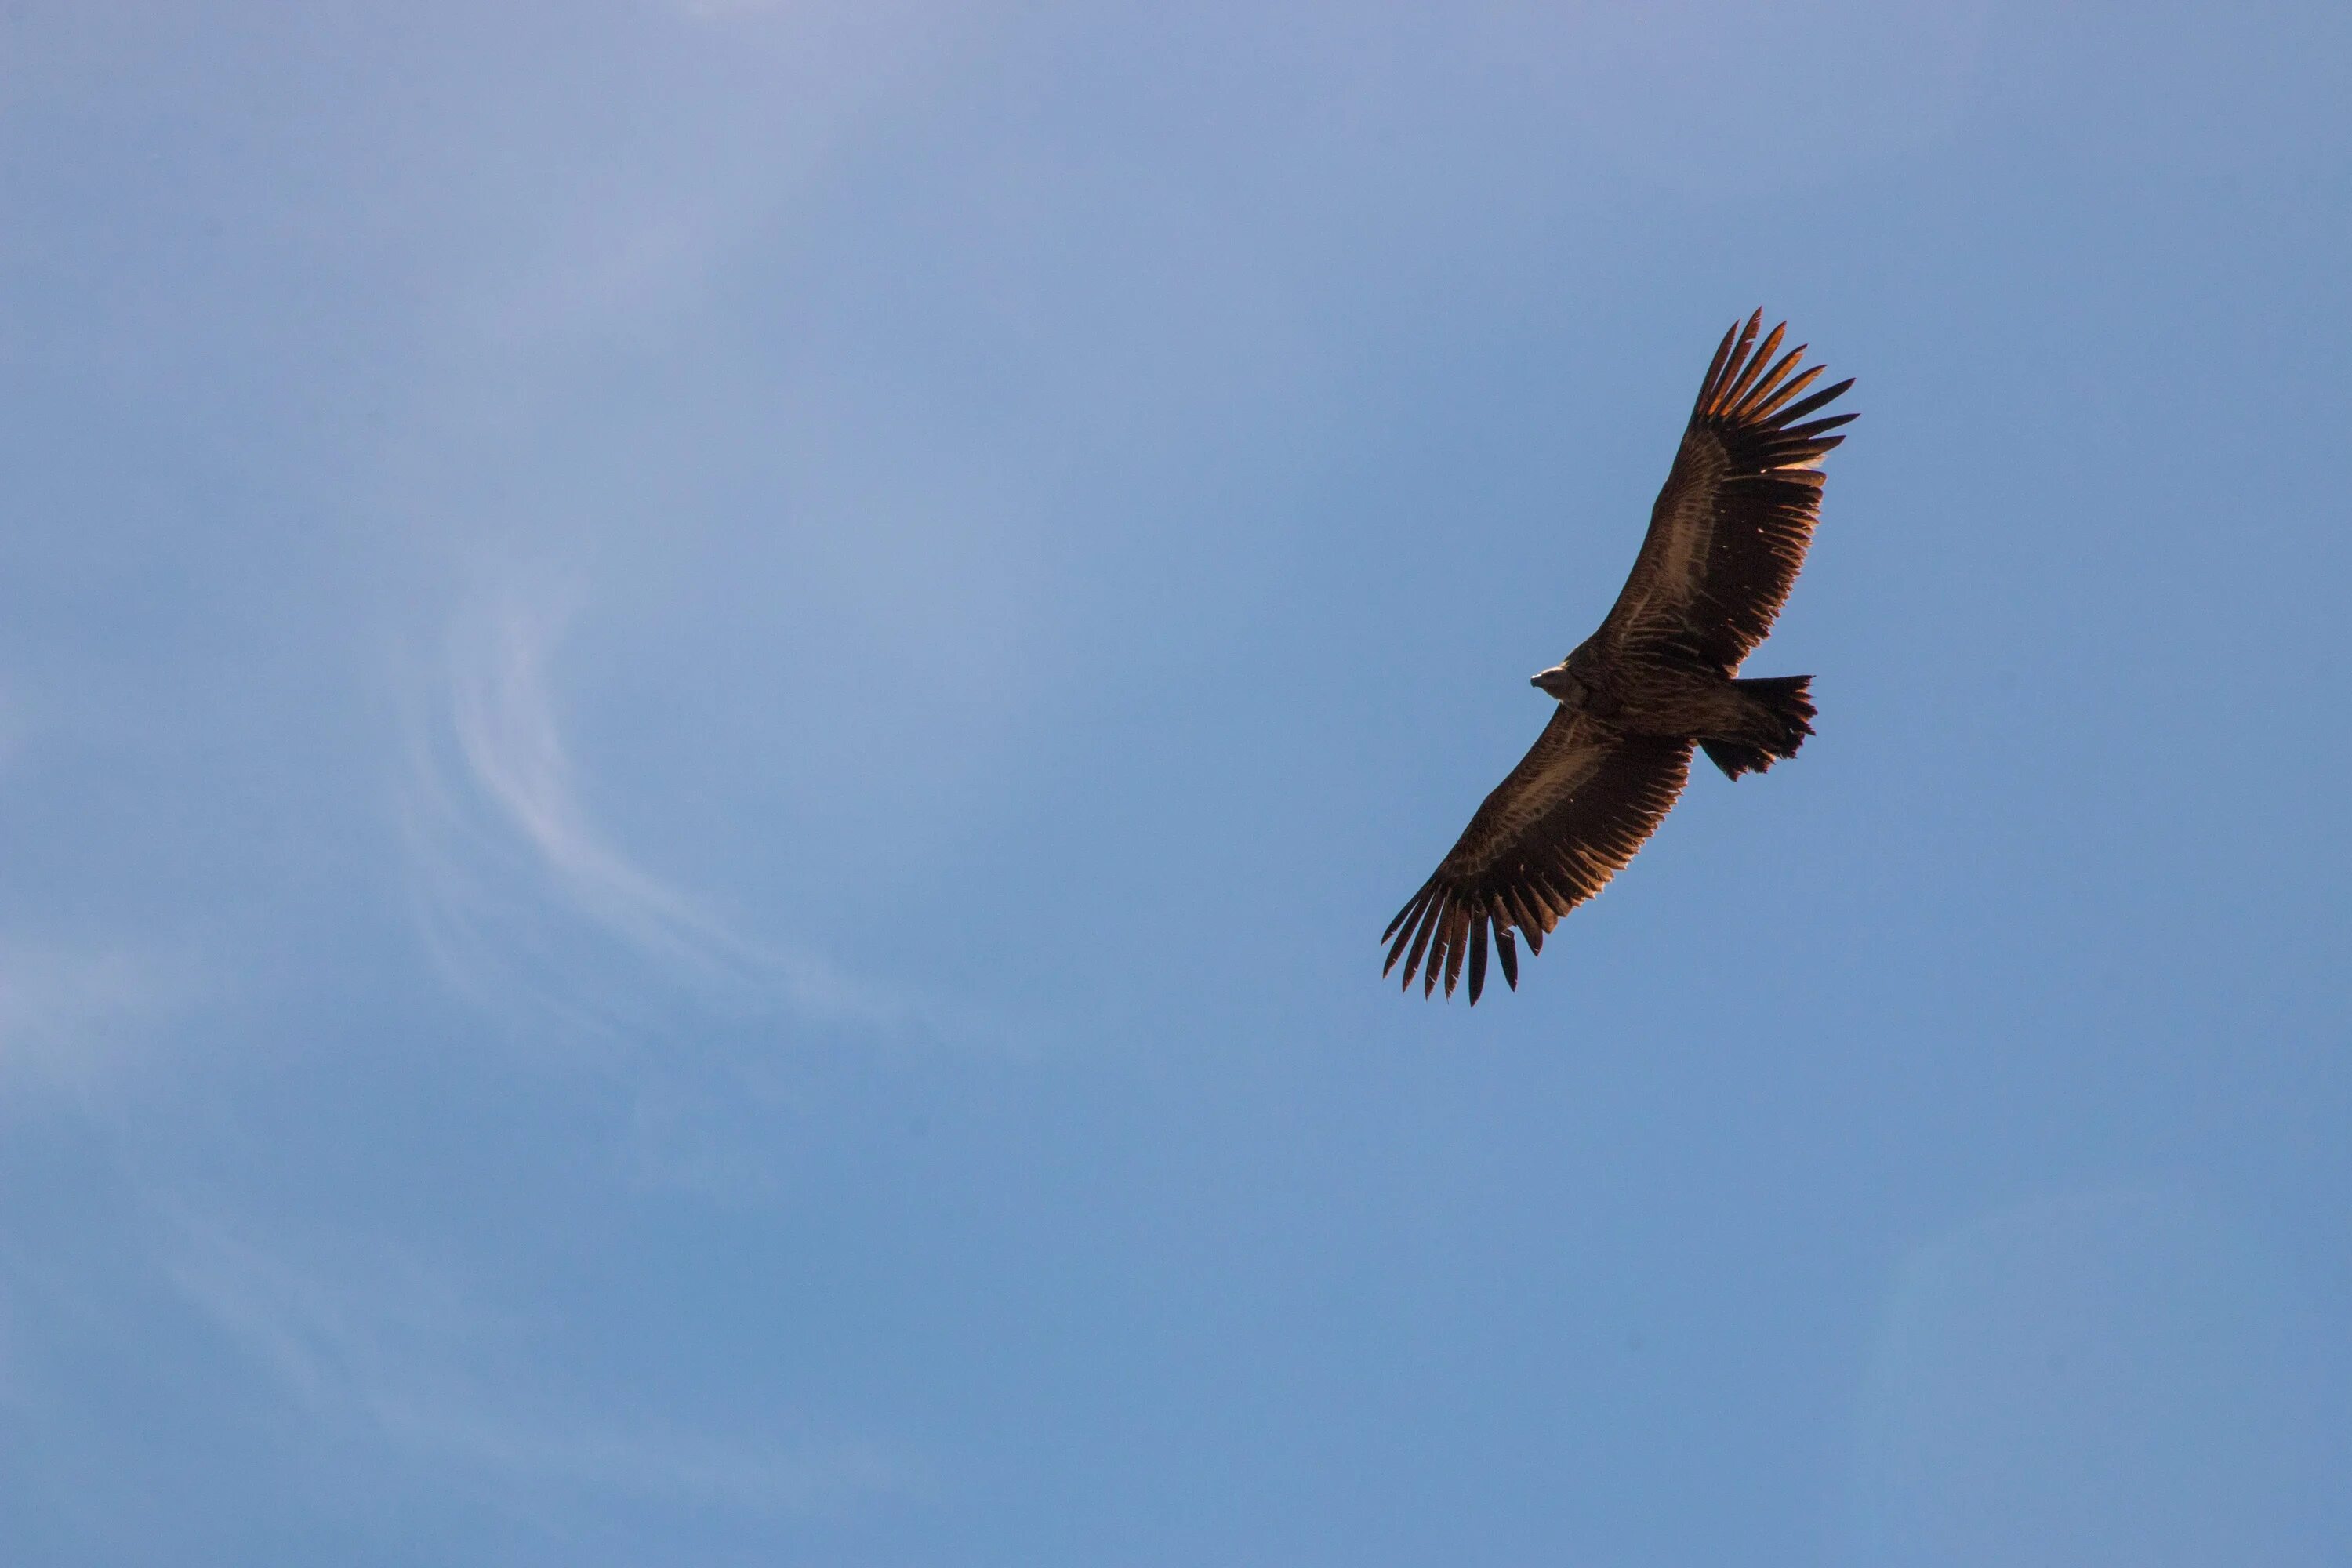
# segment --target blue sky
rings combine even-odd
[[[2352,422],[2352,14],[2332,5],[1229,6],[698,4],[102,6],[30,0],[0,40],[0,1558],[11,1563],[2338,1563],[2352,1552],[2352,1097],[2343,458]],[[1812,559],[1754,673],[1812,672],[1822,718],[1799,762],[1735,786],[1706,771],[1628,872],[1477,1011],[1397,996],[1374,939],[1545,718],[1525,678],[1581,639],[1615,595],[1716,335],[1759,303],[1858,384]]]

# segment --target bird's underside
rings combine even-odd
[[[1761,311],[1726,334],[1711,363],[1631,575],[1603,625],[1560,664],[1532,678],[1559,705],[1528,754],[1485,800],[1453,849],[1388,927],[1386,974],[1402,959],[1407,987],[1418,973],[1427,995],[1442,982],[1449,996],[1466,969],[1472,1004],[1483,992],[1490,941],[1507,984],[1517,984],[1517,932],[1537,952],[1561,916],[1600,890],[1657,827],[1681,791],[1696,747],[1732,778],[1796,752],[1815,717],[1806,677],[1738,679],[1739,664],[1768,633],[1797,574],[1819,512],[1822,457],[1843,439],[1831,433],[1853,415],[1807,419],[1851,386],[1851,380],[1807,395],[1821,368],[1798,369],[1803,345],[1777,359],[1783,326],[1757,340]]]

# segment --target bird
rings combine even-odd
[[[1780,355],[1786,322],[1759,339],[1761,310],[1727,331],[1713,356],[1628,580],[1601,626],[1559,663],[1529,678],[1557,706],[1524,760],[1487,795],[1454,847],[1384,931],[1384,977],[1402,961],[1405,990],[1419,974],[1425,997],[1441,983],[1450,999],[1465,967],[1472,1006],[1485,988],[1490,935],[1506,983],[1517,989],[1517,931],[1534,954],[1568,911],[1597,893],[1655,831],[1685,787],[1695,746],[1732,780],[1796,753],[1817,717],[1808,676],[1739,678],[1740,664],[1769,634],[1801,568],[1819,516],[1824,455],[1842,443],[1853,412],[1811,418],[1853,385],[1852,378],[1808,394],[1823,367],[1798,369],[1807,344]]]

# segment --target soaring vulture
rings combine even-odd
[[[1467,963],[1470,1003],[1484,990],[1490,934],[1506,982],[1517,988],[1516,930],[1535,952],[1566,912],[1600,890],[1656,828],[1683,789],[1695,744],[1732,779],[1794,754],[1812,726],[1808,677],[1736,679],[1741,661],[1768,634],[1801,567],[1819,512],[1822,457],[1844,438],[1832,433],[1853,414],[1808,419],[1850,387],[1851,380],[1803,395],[1822,369],[1796,370],[1804,344],[1778,358],[1786,323],[1757,341],[1761,310],[1727,332],[1715,353],[1629,579],[1601,626],[1561,662],[1530,679],[1559,705],[1529,752],[1484,802],[1452,850],[1388,927],[1386,974],[1402,959],[1406,987],[1419,972],[1427,996],[1441,980],[1449,997]]]

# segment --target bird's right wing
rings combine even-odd
[[[1516,988],[1515,927],[1538,952],[1542,939],[1571,908],[1594,895],[1634,854],[1671,808],[1686,780],[1693,742],[1629,734],[1565,708],[1559,710],[1525,758],[1484,802],[1453,849],[1382,935],[1391,943],[1383,974],[1404,957],[1404,984],[1420,971],[1427,995],[1442,978],[1449,996],[1468,963],[1471,1003],[1483,990],[1490,927],[1507,982]]]
[[[1797,369],[1803,345],[1775,360],[1786,324],[1756,342],[1761,312],[1726,334],[1711,363],[1628,582],[1595,637],[1612,649],[1671,648],[1729,675],[1769,631],[1802,563],[1819,513],[1822,488],[1821,458],[1844,438],[1832,432],[1855,416],[1850,414],[1809,418],[1853,384],[1850,379],[1804,395],[1822,368]]]

